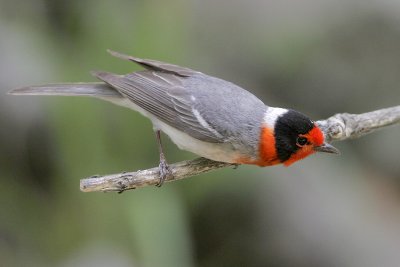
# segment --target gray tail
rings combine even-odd
[[[87,96],[103,98],[110,97],[123,97],[120,93],[111,87],[106,84],[102,83],[71,83],[67,84],[52,84],[35,86],[31,86],[15,89],[8,92],[8,94],[15,95],[46,95],[69,96]]]

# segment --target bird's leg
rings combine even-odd
[[[163,183],[167,177],[172,176],[172,172],[167,163],[164,155],[161,140],[161,134],[160,130],[156,130],[156,137],[159,149],[160,159],[159,168],[160,178],[159,183],[155,186],[161,187]]]

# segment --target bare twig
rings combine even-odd
[[[157,185],[160,179],[159,172],[159,167],[133,172],[127,172],[103,176],[96,176],[80,180],[80,188],[83,192],[106,191],[116,191],[121,192],[132,189],[149,185]],[[167,175],[165,182],[178,180],[203,173],[220,168],[230,166],[234,166],[234,164],[214,161],[204,158],[198,158],[193,160],[180,162],[169,165],[173,175],[173,177]]]
[[[396,106],[389,108],[383,109],[361,114],[351,114],[345,113],[337,114],[325,120],[319,121],[317,123],[324,132],[328,141],[328,142],[337,141],[341,141],[347,139],[352,139],[357,138],[381,128],[395,124],[400,122],[400,106]]]
[[[317,123],[324,132],[328,142],[339,141],[352,138],[357,138],[381,128],[393,124],[400,123],[400,106],[398,106],[361,114],[351,114],[345,113],[337,114],[325,120],[317,121]],[[158,167],[150,169],[133,172],[127,172],[116,174],[86,178],[81,180],[80,185],[81,191],[86,192],[104,191],[102,192],[113,191],[122,192],[126,190],[133,189],[149,185],[156,185],[159,181],[159,174]],[[198,158],[193,160],[180,162],[170,165],[174,177],[170,177],[165,181],[173,181],[182,179],[210,171],[229,166],[235,166],[233,164],[218,162],[203,158]]]

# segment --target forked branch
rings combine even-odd
[[[398,123],[400,123],[400,106],[398,106],[361,114],[351,114],[345,113],[337,114],[325,120],[316,121],[323,131],[326,137],[327,142],[340,141],[352,138],[357,138],[384,127]],[[149,169],[102,176],[94,176],[80,180],[80,189],[84,192],[91,192],[100,191],[104,192],[113,191],[121,192],[128,190],[150,185],[156,185],[159,181],[159,174],[158,167]],[[172,171],[173,177],[166,178],[166,182],[178,180],[186,178],[228,166],[235,166],[234,164],[218,162],[203,158],[199,158],[189,161],[184,161],[169,165]]]

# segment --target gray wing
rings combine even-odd
[[[118,58],[134,62],[149,70],[154,70],[169,73],[179,75],[177,76],[187,77],[200,73],[200,72],[192,70],[188,68],[172,64],[154,60],[148,59],[143,59],[127,55],[117,52],[111,50],[107,50],[110,54]]]
[[[94,75],[117,90],[134,103],[167,124],[186,133],[195,138],[206,142],[219,143],[224,142],[224,138],[217,131],[210,127],[206,121],[202,120],[201,116],[194,108],[193,98],[189,90],[184,87],[184,81],[183,73],[188,74],[186,69],[175,65],[171,65],[158,62],[156,67],[154,67],[154,62],[149,63],[147,60],[141,60],[142,64],[147,64],[148,68],[153,68],[154,72],[149,70],[136,72],[125,75],[118,75],[106,72],[93,72]],[[161,64],[163,67],[162,71],[156,71],[161,68]],[[135,58],[135,63],[139,60]],[[166,69],[163,68],[167,65]]]

